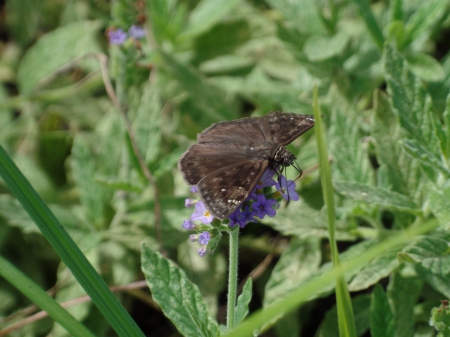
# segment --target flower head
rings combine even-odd
[[[268,215],[272,217],[277,213],[273,207],[276,203],[276,199],[266,199],[266,198],[263,194],[259,194],[256,201],[252,204],[252,208],[257,212],[256,216],[257,216],[261,219],[262,219],[267,215]]]
[[[111,44],[118,45],[122,45],[125,41],[127,38],[127,33],[123,31],[123,30],[119,28],[119,29],[109,31],[108,34],[109,43]]]
[[[199,257],[203,257],[206,253],[206,246],[202,246],[198,251],[198,254],[201,256]]]
[[[281,194],[285,200],[291,200],[295,201],[299,200],[299,196],[297,192],[295,190],[296,185],[294,181],[292,180],[288,180],[283,176],[281,175],[279,180],[276,184],[276,188]]]
[[[132,25],[129,29],[129,31],[128,31],[131,37],[135,39],[139,39],[145,37],[145,30],[143,27],[135,25]]]
[[[191,216],[191,220],[198,220],[205,224],[209,224],[213,221],[213,217],[210,213],[206,208],[202,201],[200,201],[195,204],[195,208],[196,210]]]
[[[194,193],[198,193],[198,189],[197,186],[191,186],[190,189],[190,191]]]

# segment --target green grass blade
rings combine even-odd
[[[315,119],[315,132],[318,149],[320,173],[322,188],[327,211],[329,232],[329,236],[332,259],[335,266],[340,266],[339,254],[335,237],[336,226],[335,221],[336,217],[335,212],[334,195],[333,186],[331,180],[331,173],[325,139],[324,130],[321,114],[319,108],[317,92],[317,86],[314,90],[313,107]],[[338,317],[340,336],[345,336],[356,337],[356,333],[353,312],[350,295],[343,274],[336,279],[336,294]]]
[[[0,255],[0,276],[2,277],[13,285],[41,309],[46,311],[49,315],[51,317],[68,331],[71,336],[88,337],[95,337],[95,335],[79,322],[65,310],[51,297],[35,283],[29,278]],[[8,326],[4,329],[8,330]]]
[[[124,308],[109,289],[106,284],[86,258],[50,210],[0,145],[0,176],[11,191],[23,207],[62,260],[69,268],[77,280],[91,298],[106,319],[119,336],[144,336]]]

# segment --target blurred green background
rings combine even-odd
[[[191,196],[176,167],[179,157],[196,138],[196,134],[215,122],[250,116],[261,116],[273,110],[312,114],[312,88],[317,84],[332,166],[338,217],[337,239],[344,259],[356,256],[382,239],[430,219],[437,219],[441,227],[421,239],[389,252],[348,275],[359,336],[378,336],[369,325],[377,311],[370,307],[372,287],[379,282],[387,292],[396,336],[435,336],[434,329],[428,325],[431,308],[440,305],[439,299],[450,298],[450,261],[448,257],[448,226],[450,222],[450,104],[447,98],[450,91],[450,2],[446,0],[339,1],[287,0],[127,0],[105,1],[83,0],[7,0],[0,3],[0,143],[109,285],[124,285],[144,279],[140,267],[140,247],[144,241],[176,262],[199,288],[219,322],[224,323],[227,241],[226,237],[212,256],[198,257],[198,244],[188,242],[189,233],[180,227],[192,211],[184,207],[184,199]],[[281,206],[275,218],[267,218],[240,231],[240,281],[251,273],[255,283],[251,311],[256,310],[295,289],[312,276],[326,272],[330,258],[315,144],[311,130],[288,147],[305,173],[297,186],[302,200]],[[83,291],[4,184],[0,181],[0,254],[63,302],[83,296]],[[264,336],[337,336],[333,289],[329,289],[274,325]],[[116,294],[147,336],[177,336],[176,330],[151,299],[146,286]],[[11,284],[0,278],[0,329],[20,321],[36,310]],[[67,309],[99,336],[115,336],[94,306],[89,301]],[[46,318],[12,331],[9,336],[66,336],[66,331]],[[128,38],[123,45],[108,44],[108,31],[127,30],[134,24],[146,28],[146,36],[139,40]],[[105,87],[101,69],[106,69],[124,113],[119,113]],[[290,169],[287,176],[292,180],[297,171]]]

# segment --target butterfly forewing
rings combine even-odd
[[[197,136],[198,143],[221,143],[236,142],[237,137],[242,146],[249,145],[250,147],[250,143],[260,142],[265,140],[265,136],[260,123],[261,118],[255,117],[250,118],[244,118],[229,122],[221,122],[212,125]]]
[[[213,216],[219,219],[223,219],[228,217],[232,213],[244,202],[256,185],[268,166],[268,161],[260,160],[246,160],[248,161],[238,162],[234,164],[220,169],[213,172],[201,179],[197,185],[200,196],[206,207]]]
[[[277,111],[273,111],[261,118],[262,127],[265,131],[266,139],[273,142],[279,146],[284,146],[290,143],[314,126],[314,119],[313,115],[301,115],[293,113],[284,113]]]

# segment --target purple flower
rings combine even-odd
[[[199,236],[198,234],[193,234],[189,236],[189,240],[192,242],[196,242],[198,240]]]
[[[198,254],[201,256],[199,257],[203,257],[206,253],[206,246],[202,246],[198,251]]]
[[[191,220],[199,220],[203,223],[205,224],[209,224],[213,221],[213,217],[206,208],[202,201],[200,201],[195,204],[195,207],[196,211],[190,216]]]
[[[256,216],[257,216],[261,219],[262,219],[267,215],[273,217],[276,213],[272,206],[276,205],[276,200],[274,199],[266,199],[266,198],[263,194],[259,194],[257,200],[252,204],[252,208],[257,212]]]
[[[199,236],[198,242],[202,245],[207,245],[211,237],[210,238],[210,233],[206,231],[203,231]]]
[[[275,173],[275,172],[270,169],[267,169],[261,177],[259,181],[256,186],[257,189],[259,189],[270,186],[274,186],[276,183],[273,177]]]
[[[291,200],[295,201],[299,200],[299,196],[298,194],[295,190],[296,185],[294,181],[292,180],[287,181],[285,177],[281,175],[279,180],[280,181],[276,183],[276,187],[277,189],[282,195],[285,200]]]
[[[145,37],[145,29],[142,27],[136,25],[132,25],[129,29],[128,31],[131,37],[135,39],[139,39]]]
[[[191,186],[190,189],[190,191],[194,193],[198,193],[198,191],[197,186]]]
[[[245,223],[242,218],[241,213],[241,208],[237,208],[229,217],[230,221],[229,226],[231,227],[235,227],[237,223],[238,224],[242,227],[245,226]]]
[[[195,224],[190,220],[184,220],[182,227],[187,230],[191,230],[195,229]]]
[[[118,45],[122,45],[125,41],[127,38],[127,33],[122,30],[120,28],[116,30],[112,30],[108,32],[109,43],[111,44]]]
[[[185,207],[193,207],[197,202],[197,200],[191,198],[187,198],[186,200],[185,198]]]

